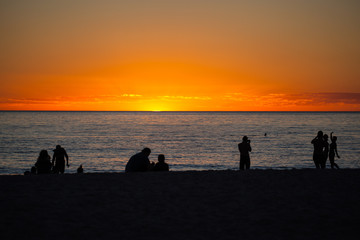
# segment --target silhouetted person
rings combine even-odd
[[[250,141],[247,136],[244,136],[241,143],[238,144],[238,148],[240,153],[240,170],[244,170],[244,166],[246,169],[250,169],[250,158],[249,153],[252,150],[250,145]]]
[[[330,135],[331,142],[330,147],[329,158],[331,166],[331,167],[333,170],[335,166],[338,170],[339,168],[339,167],[334,161],[335,155],[335,153],[337,157],[340,158],[339,154],[338,156],[337,147],[337,137],[332,135],[333,133],[332,131]]]
[[[35,164],[37,174],[46,174],[51,173],[51,169],[52,165],[50,160],[51,158],[47,151],[48,150],[41,150],[36,163]]]
[[[161,155],[158,155],[158,161],[153,168],[153,171],[169,171],[169,166],[166,162],[165,164],[165,156],[163,154],[159,154]]]
[[[82,165],[80,165],[77,170],[77,173],[81,174],[82,172],[83,174],[83,169]]]
[[[326,168],[326,162],[328,157],[329,151],[328,135],[326,134],[325,133],[323,137],[324,145],[323,154],[321,162],[321,168],[324,169]]]
[[[313,158],[314,163],[317,169],[319,169],[320,168],[323,157],[324,141],[323,136],[323,132],[319,130],[317,136],[310,142],[312,143],[314,147]]]
[[[142,172],[149,171],[151,167],[151,164],[148,158],[151,152],[152,151],[148,148],[144,148],[142,151],[136,154],[131,157],[126,165],[125,170],[125,172]]]
[[[56,149],[53,150],[54,152],[52,160],[52,164],[54,165],[54,173],[64,173],[65,169],[65,157],[66,159],[66,166],[69,167],[68,159],[69,159],[65,149],[63,148],[59,145],[58,146],[57,144]],[[55,161],[55,166],[54,164]]]

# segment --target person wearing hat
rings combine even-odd
[[[249,153],[252,150],[250,145],[250,141],[247,136],[244,136],[241,143],[238,144],[238,148],[240,153],[240,170],[244,170],[244,168],[249,169],[250,169],[250,158]]]
[[[59,172],[63,174],[65,170],[65,157],[66,159],[66,166],[69,167],[69,158],[67,154],[66,150],[59,145],[58,146],[57,144],[56,149],[53,150],[54,152],[52,160],[52,163],[54,167],[54,173],[59,173]],[[55,166],[54,164],[55,161]]]

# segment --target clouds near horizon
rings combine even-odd
[[[267,0],[244,1],[196,0],[176,0],[172,1],[158,0],[121,1],[105,0],[50,1],[0,0],[0,52],[0,109],[49,110],[194,110],[327,110],[359,110],[360,76],[360,28],[359,1],[347,0],[342,1],[328,0],[303,1]]]
[[[187,106],[193,104],[200,107],[191,109],[194,111],[209,111],[206,106],[213,105],[212,111],[360,111],[360,93],[315,93],[289,94],[275,93],[255,96],[242,93],[231,93],[224,96],[213,98],[206,96],[164,96],[148,97],[136,94],[132,94],[93,96],[82,97],[44,98],[26,98],[18,99],[0,98],[0,105],[5,110],[69,110],[73,111],[80,110],[94,110],[94,107],[107,106],[97,110],[112,111],[186,111]],[[127,109],[121,106],[132,106]],[[137,105],[141,105],[141,108],[136,108]]]

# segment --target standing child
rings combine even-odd
[[[338,165],[334,162],[335,155],[335,153],[338,158],[340,158],[340,156],[338,154],[337,149],[337,145],[336,140],[337,142],[337,137],[332,135],[333,133],[332,131],[330,135],[331,142],[330,147],[329,158],[331,165],[331,167],[333,170],[335,166],[338,170],[339,169]]]

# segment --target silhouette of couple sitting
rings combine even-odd
[[[47,150],[41,150],[38,158],[36,162],[34,167],[32,167],[31,172],[33,174],[38,174],[59,173],[64,173],[65,169],[65,158],[66,160],[66,166],[69,167],[68,156],[66,150],[59,145],[58,144],[54,150],[53,149],[54,153],[52,158],[52,162],[50,155],[49,155]]]
[[[148,148],[144,148],[142,151],[132,156],[127,163],[125,168],[125,172],[136,172],[157,171],[169,171],[169,167],[167,163],[165,163],[165,156],[162,154],[158,155],[158,162],[155,164],[154,162],[150,162],[149,158],[148,158],[152,151]]]
[[[332,169],[336,168],[339,169],[338,165],[334,162],[335,156],[336,155],[339,159],[340,157],[337,151],[337,137],[333,136],[333,132],[332,131],[330,135],[331,143],[329,146],[328,139],[328,135],[323,133],[322,131],[318,131],[318,132],[317,136],[310,142],[312,143],[314,147],[313,158],[314,163],[317,169],[325,169],[326,167],[326,163],[328,156],[330,161],[331,167]]]

